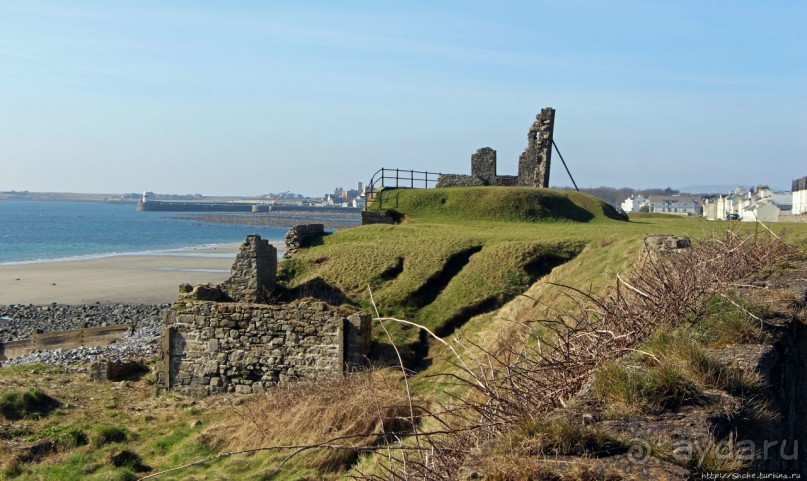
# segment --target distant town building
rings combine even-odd
[[[807,214],[807,176],[793,180],[792,185],[792,198],[791,203],[793,215],[798,215]]]
[[[741,220],[753,222],[755,221],[768,222],[778,222],[781,210],[777,205],[772,202],[757,202],[749,205],[743,208],[741,215]]]
[[[655,213],[664,213],[689,216],[690,215],[697,216],[701,215],[700,197],[683,194],[677,194],[668,196],[654,195],[649,196],[642,204],[639,210]]]
[[[746,191],[739,187],[725,196],[721,196],[703,201],[703,216],[711,220],[734,220],[772,222],[777,222],[781,216],[790,214],[792,210],[792,196],[790,192],[775,192],[766,185],[761,185]]]

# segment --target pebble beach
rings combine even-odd
[[[171,251],[146,255],[120,255],[93,259],[0,265],[0,343],[30,338],[34,329],[51,332],[80,328],[82,324],[92,327],[132,323],[136,328],[122,340],[105,347],[88,347],[66,350],[42,351],[8,360],[4,364],[39,363],[62,365],[82,364],[99,359],[147,358],[156,354],[163,310],[175,301],[180,283],[219,283],[227,278],[239,244],[229,244],[195,250]]]
[[[136,304],[122,304],[70,305],[54,304],[49,306],[33,305],[12,305],[0,306],[0,342],[4,342],[30,338],[35,328],[44,332],[52,332],[76,329],[80,327],[97,327],[121,324],[132,324],[133,330],[127,333],[122,341],[113,343],[105,347],[84,347],[73,349],[58,349],[51,351],[40,351],[8,360],[2,365],[40,363],[65,366],[86,363],[101,359],[113,361],[134,358],[147,358],[156,354],[163,310],[169,308],[169,304],[150,305]]]

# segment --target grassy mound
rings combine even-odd
[[[345,293],[346,299],[370,309],[368,286],[372,288],[375,300],[382,314],[409,319],[425,325],[442,335],[447,335],[476,315],[495,310],[525,290],[536,280],[580,253],[590,239],[580,230],[582,226],[596,226],[608,230],[629,224],[614,209],[597,198],[583,193],[524,187],[468,187],[440,189],[385,189],[370,209],[393,210],[406,221],[397,225],[370,225],[339,231],[304,249],[283,265],[281,276],[287,287],[296,292],[315,296],[336,289]],[[419,342],[417,330],[393,326],[392,330],[396,343],[407,344]],[[339,297],[330,294],[319,298],[328,301]]]
[[[370,206],[370,210],[392,210],[410,219],[421,221],[461,221],[476,220],[522,222],[547,222],[558,221],[589,222],[597,220],[613,220],[626,221],[627,217],[619,213],[612,206],[593,196],[579,192],[527,187],[453,187],[434,189],[384,189],[379,198]]]

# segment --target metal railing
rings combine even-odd
[[[382,197],[378,195],[382,189],[386,187],[393,188],[427,188],[435,186],[441,173],[422,171],[387,168],[381,168],[372,176],[370,181],[367,186],[365,193],[365,210],[367,210],[372,202],[378,197],[379,207],[382,208]]]

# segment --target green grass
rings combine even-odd
[[[709,301],[704,312],[693,324],[694,337],[699,341],[711,347],[721,347],[732,344],[741,343],[752,343],[759,342],[763,334],[761,323],[751,316],[759,317],[763,314],[759,308],[739,298],[727,298],[715,297]]]
[[[88,453],[78,453],[69,456],[65,461],[59,464],[51,465],[44,465],[35,470],[36,474],[32,474],[29,478],[50,480],[69,481],[82,481],[88,479],[88,475],[93,474],[99,465],[93,464],[94,456]]]
[[[27,390],[16,390],[2,394],[0,398],[0,415],[6,419],[12,421],[27,418],[32,418],[36,419],[46,416],[62,404],[38,388],[32,388]]]
[[[594,375],[593,392],[598,397],[630,412],[649,413],[658,413],[668,410],[676,410],[684,406],[700,404],[703,398],[700,389],[676,365],[664,364],[646,369],[640,369],[615,363],[609,363],[597,369]]]
[[[62,371],[61,367],[37,363],[34,364],[17,364],[3,367],[4,372],[11,374],[18,374],[22,373],[39,374],[53,373]]]
[[[524,453],[531,456],[539,455],[554,456],[610,456],[627,451],[627,447],[623,442],[610,436],[595,426],[584,426],[581,422],[564,417],[553,419],[527,420],[517,425],[508,436],[507,442],[502,445],[515,444],[521,447]]]
[[[634,412],[655,413],[667,410],[674,410],[687,405],[700,404],[705,400],[701,394],[704,389],[719,389],[735,394],[746,394],[757,389],[759,380],[751,374],[725,365],[709,356],[704,348],[708,345],[724,346],[731,343],[759,341],[760,332],[758,327],[749,322],[748,316],[743,310],[716,296],[709,304],[705,314],[686,326],[675,328],[661,327],[639,346],[632,358],[643,363],[642,367],[611,363],[602,366],[595,372],[593,386],[596,396]]]
[[[92,442],[95,447],[99,447],[114,443],[122,443],[127,441],[129,437],[125,429],[117,426],[99,425],[94,428],[94,433],[92,437]]]
[[[369,210],[392,210],[408,219],[416,219],[421,222],[444,221],[466,221],[470,219],[503,222],[537,222],[560,221],[588,222],[596,220],[610,219],[623,221],[627,220],[612,207],[598,198],[580,192],[526,187],[454,187],[434,189],[384,189]]]
[[[459,188],[455,189],[405,190],[384,191],[385,208],[394,206],[407,219],[400,225],[370,225],[340,231],[324,237],[321,244],[304,249],[293,259],[282,264],[281,275],[289,287],[297,287],[318,278],[346,292],[351,299],[366,308],[370,307],[367,285],[372,287],[376,302],[383,315],[406,318],[439,330],[464,322],[470,315],[495,309],[525,290],[535,279],[542,263],[558,264],[575,257],[589,241],[574,234],[577,224],[628,225],[626,221],[610,219],[606,214],[619,218],[610,208],[597,199],[583,194],[527,188]],[[396,342],[412,342],[412,336],[398,328],[393,328]],[[542,235],[547,225],[558,231],[554,235]],[[464,264],[457,272],[451,272],[457,263]]]
[[[89,441],[87,434],[82,430],[70,425],[56,425],[45,429],[28,438],[29,441],[34,441],[38,439],[47,438],[63,448],[74,448],[80,446],[87,445]]]
[[[153,453],[157,455],[165,455],[194,433],[193,429],[185,425],[176,426],[169,434],[160,437],[151,443],[150,447]]]

